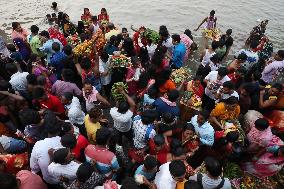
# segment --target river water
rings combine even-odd
[[[192,30],[197,27],[200,22],[207,16],[212,9],[216,10],[216,15],[218,19],[217,26],[223,31],[229,28],[233,28],[233,38],[236,39],[232,49],[234,53],[243,46],[244,42],[253,26],[258,24],[257,19],[269,19],[269,23],[267,29],[267,34],[273,43],[276,50],[284,47],[284,0],[192,0],[178,0],[176,1],[166,0],[84,0],[57,0],[59,10],[68,13],[74,22],[79,20],[84,7],[88,7],[93,14],[98,14],[101,8],[105,7],[108,11],[111,21],[120,27],[125,27],[129,28],[132,24],[137,27],[143,25],[157,30],[160,25],[166,25],[171,33],[181,33],[187,28]],[[45,21],[45,15],[52,12],[50,7],[53,0],[0,0],[0,34],[5,36],[8,41],[11,30],[11,22],[16,21],[21,22],[23,27],[28,29],[33,24],[38,25],[41,30],[49,27]],[[197,37],[201,35],[201,31],[197,31],[192,34]]]

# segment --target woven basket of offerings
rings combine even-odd
[[[177,69],[173,71],[170,77],[170,79],[178,85],[180,84],[184,81],[191,79],[192,76],[191,71],[190,69],[186,67],[182,67],[182,68]]]
[[[131,62],[131,58],[127,57],[124,55],[113,55],[110,60],[110,66],[111,68],[118,67],[130,67],[132,65]]]
[[[148,28],[142,33],[142,37],[147,38],[145,39],[149,39],[155,44],[157,44],[159,42],[160,38],[160,36],[158,32]]]

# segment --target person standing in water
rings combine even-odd
[[[206,22],[207,22],[206,29],[211,30],[216,28],[217,17],[215,17],[215,12],[213,9],[210,13],[209,17],[206,17],[200,24],[197,28],[198,29],[193,30],[195,31],[199,30],[200,27]]]
[[[208,38],[214,38],[216,36],[215,32],[208,32],[210,31],[214,31],[216,29],[217,17],[215,17],[215,10],[212,10],[210,13],[209,17],[204,18],[204,19],[194,31],[198,31],[201,26],[206,22],[206,26],[205,30],[206,29],[203,33],[203,36],[205,48],[208,48]],[[208,34],[211,33],[211,35]]]

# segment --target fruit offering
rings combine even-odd
[[[110,67],[130,67],[131,65],[131,58],[127,57],[124,55],[119,55],[115,56],[115,55],[111,57],[110,62]]]
[[[98,30],[92,37],[92,41],[93,39],[95,42],[95,46],[98,52],[100,53],[103,49],[106,43],[106,41],[103,33],[102,30]]]
[[[94,48],[93,49],[94,41],[95,40],[89,40],[85,41],[82,43],[76,46],[73,51],[75,55],[83,55],[90,56]]]
[[[180,83],[191,78],[191,71],[190,69],[186,67],[182,67],[182,68],[177,69],[173,71],[170,77],[172,81],[176,83],[177,84],[182,84]]]
[[[151,29],[147,28],[143,33],[142,36],[146,38],[146,39],[150,39],[154,44],[157,44],[159,42],[160,38],[159,33]]]
[[[219,41],[219,40],[221,36],[221,31],[218,29],[209,29],[211,30],[207,29],[204,29],[205,37],[212,40]]]
[[[120,101],[125,99],[125,96],[119,92],[118,88],[122,88],[123,90],[127,92],[128,87],[127,84],[126,84],[122,82],[116,82],[118,83],[114,83],[112,87],[111,92],[113,97],[116,101]]]
[[[68,36],[67,39],[68,44],[69,44],[74,47],[75,47],[81,43],[81,41],[77,34],[73,34],[75,35]]]

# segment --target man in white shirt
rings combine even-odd
[[[109,57],[108,53],[104,52],[103,52],[99,59],[99,71],[101,79],[101,83],[103,86],[104,91],[107,98],[110,98],[111,87],[110,83],[111,81],[111,75],[110,64]]]
[[[33,147],[30,159],[30,167],[32,172],[35,173],[41,172],[44,180],[48,183],[51,184],[56,184],[55,180],[56,180],[53,176],[48,173],[48,166],[50,163],[50,159],[48,151],[51,149],[62,148],[63,148],[60,139],[62,138],[57,135],[60,133],[60,126],[57,124],[47,124],[48,137],[35,143],[34,147]]]
[[[173,160],[172,162],[168,162],[164,164],[159,167],[159,171],[156,175],[154,182],[156,184],[157,188],[158,189],[175,189],[176,187],[177,182],[181,182],[184,181],[185,176],[186,172],[186,168],[184,164],[181,160]]]
[[[136,105],[133,99],[122,89],[118,89],[120,93],[124,95],[126,99],[126,101],[119,102],[117,107],[115,107],[111,108],[110,113],[111,116],[114,122],[114,127],[118,134],[118,144],[121,145],[122,145],[122,135],[125,135],[130,141],[131,139],[132,133],[131,129],[132,123],[132,118],[134,110]]]
[[[11,75],[9,83],[13,86],[12,87],[15,91],[22,92],[26,92],[27,90],[27,78],[26,78],[29,73],[27,72],[22,72],[18,71],[18,70],[17,66],[13,63],[7,63],[5,67],[8,73],[9,74]]]
[[[203,189],[232,189],[231,184],[228,178],[221,177],[222,171],[222,167],[219,161],[216,159],[212,157],[206,157],[204,163],[205,161],[205,167],[207,172],[206,174],[200,173],[198,173],[193,176],[189,177],[189,180],[193,180],[198,182],[199,184],[203,186]]]
[[[54,182],[57,184],[59,184],[62,177],[65,179],[68,179],[69,183],[70,183],[76,179],[76,173],[78,169],[81,164],[74,161],[72,161],[72,155],[69,149],[67,148],[61,148],[59,149],[54,151],[53,154],[53,161],[48,167],[48,173],[54,178]]]
[[[205,89],[205,94],[203,95],[202,104],[202,108],[208,110],[210,113],[215,106],[216,94],[218,90],[222,85],[224,82],[229,81],[230,81],[230,79],[227,75],[228,71],[226,67],[221,67],[217,70],[219,71],[212,71],[205,77],[204,82],[207,86]]]
[[[223,83],[222,87],[219,88],[216,95],[216,103],[220,101],[225,100],[233,96],[234,97],[235,97],[239,99],[239,95],[234,89],[234,85],[231,81],[227,81]]]

